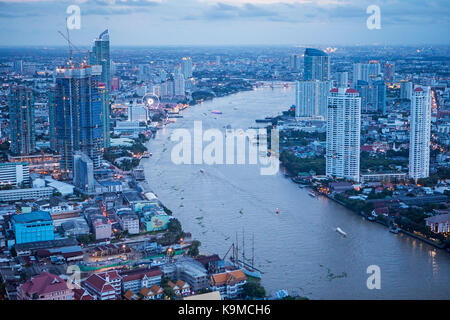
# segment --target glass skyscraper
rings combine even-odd
[[[79,151],[83,152],[92,159],[94,167],[99,167],[101,163],[101,156],[104,136],[102,110],[102,100],[101,93],[104,88],[101,83],[101,70],[100,66],[92,66],[82,65],[81,67],[59,68],[56,71],[56,94],[55,98],[56,102],[56,147],[58,152],[61,156],[61,170],[69,171],[73,171],[73,158],[74,152]]]
[[[318,80],[325,81],[329,80],[330,76],[330,69],[329,56],[324,52],[320,50],[312,48],[306,48],[304,55],[304,80]]]
[[[89,63],[92,65],[98,65],[102,66],[102,70],[100,79],[103,89],[100,93],[102,102],[102,106],[101,110],[103,126],[103,147],[106,148],[110,146],[110,102],[109,95],[111,88],[111,70],[110,47],[109,35],[108,30],[103,31],[96,40],[95,39],[91,54]]]
[[[11,87],[9,99],[9,114],[10,136],[11,143],[10,148],[12,153],[18,155],[31,155],[35,150],[35,123],[34,97],[32,89],[21,86]]]

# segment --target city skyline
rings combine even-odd
[[[77,5],[80,9],[80,29],[70,30],[71,40],[77,45],[89,45],[98,33],[98,30],[109,29],[115,46],[184,45],[300,45],[311,44],[348,45],[391,44],[400,45],[449,44],[448,39],[441,36],[449,29],[448,10],[445,1],[433,1],[424,3],[417,1],[336,1],[319,1],[312,3],[301,0],[288,0],[266,1],[248,0],[244,1],[232,0],[215,1],[211,0],[189,0],[119,1],[109,0],[99,1],[79,0],[75,1],[1,0],[0,5],[3,12],[0,16],[1,37],[0,46],[47,45],[62,45],[66,43],[56,31],[65,29],[65,20],[69,15],[65,12],[70,5]],[[369,5],[378,5],[381,13],[381,28],[371,30],[365,25],[370,15],[365,11]]]

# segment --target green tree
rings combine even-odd
[[[199,247],[201,246],[201,242],[197,240],[194,240],[191,245],[191,246],[188,251],[188,255],[195,257],[199,255]]]
[[[265,288],[264,287],[260,285],[259,281],[249,281],[244,284],[243,289],[243,294],[245,297],[254,298],[264,298],[266,294]]]

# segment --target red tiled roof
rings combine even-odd
[[[358,93],[358,91],[356,89],[350,88],[346,90],[346,93]]]
[[[420,87],[418,87],[413,90],[416,92],[420,92],[424,90]]]
[[[66,282],[56,275],[51,274],[47,272],[44,272],[28,281],[21,285],[21,291],[26,295],[31,296],[34,294],[41,295],[46,294],[57,291],[63,291],[68,289]]]
[[[338,92],[338,88],[332,88],[330,91],[330,92],[337,93]]]
[[[74,295],[74,299],[77,300],[94,300],[94,297],[88,293],[85,289],[81,288],[75,288],[77,289],[73,289]]]
[[[144,278],[145,276],[150,277],[162,276],[162,271],[158,268],[153,269],[149,269],[143,268],[145,269],[139,269],[130,271],[126,271],[121,273],[123,280],[123,282],[133,281]]]
[[[103,292],[103,288],[107,283],[104,279],[97,274],[92,274],[92,275],[88,277],[85,281],[85,284],[89,285],[91,287],[95,290],[99,292]]]

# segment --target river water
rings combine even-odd
[[[239,242],[242,246],[242,231],[245,230],[246,257],[251,257],[252,239],[254,234],[255,265],[264,272],[262,282],[269,294],[281,288],[315,299],[450,299],[450,254],[402,234],[395,235],[379,224],[366,221],[360,216],[324,197],[312,198],[306,189],[302,189],[285,177],[281,171],[274,175],[261,175],[259,165],[176,165],[171,160],[172,147],[177,143],[170,140],[170,136],[174,129],[185,128],[192,132],[195,120],[202,120],[203,129],[214,128],[221,129],[230,123],[233,129],[245,129],[255,125],[254,119],[277,115],[294,103],[294,88],[260,88],[254,91],[244,92],[198,104],[182,112],[184,117],[160,130],[148,144],[152,157],[142,161],[149,184],[162,202],[173,211],[173,215],[180,220],[185,231],[191,232],[202,243],[201,252],[225,254],[238,233]],[[368,290],[366,283],[368,277],[367,268],[371,265],[378,265],[381,271],[381,289]],[[344,238],[335,231],[336,227],[343,229],[348,235]],[[212,110],[223,111],[221,115],[212,114]]]

